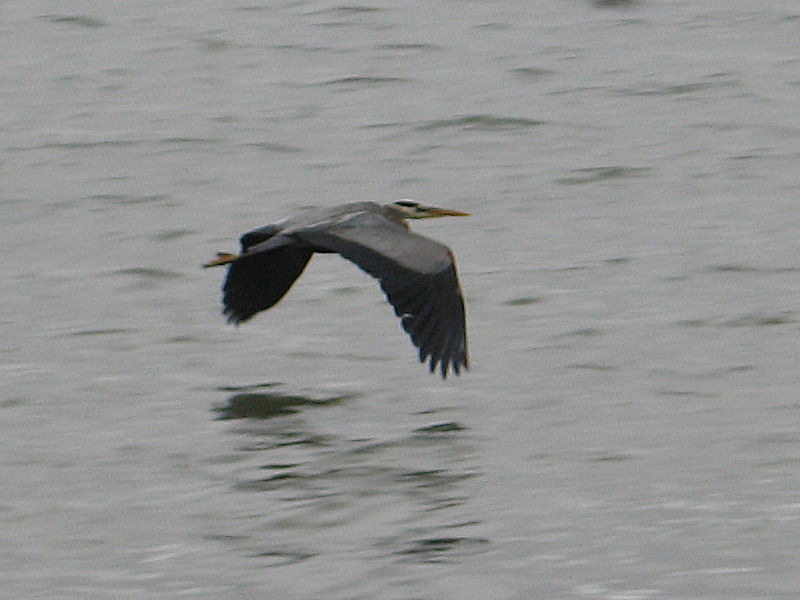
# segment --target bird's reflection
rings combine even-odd
[[[410,429],[404,434],[381,434],[380,438],[342,433],[359,429],[341,424],[343,405],[356,397],[355,393],[320,396],[282,392],[275,383],[223,388],[232,393],[224,404],[214,409],[218,420],[238,420],[229,430],[244,442],[237,445],[239,457],[232,488],[239,492],[264,494],[256,503],[264,510],[244,535],[246,539],[237,541],[250,555],[268,559],[276,566],[326,553],[325,540],[337,539],[342,543],[366,542],[375,557],[395,556],[400,562],[445,562],[466,553],[483,552],[490,542],[470,531],[480,522],[463,518],[465,506],[471,499],[464,482],[481,474],[470,461],[474,453],[468,427],[454,421],[434,422]]]
[[[303,407],[314,406],[325,406],[339,403],[353,397],[352,395],[345,395],[320,398],[314,398],[307,396],[268,391],[269,392],[244,392],[231,395],[226,404],[215,409],[219,420],[234,419],[269,419],[274,417],[296,413]]]

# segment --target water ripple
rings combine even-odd
[[[433,537],[413,540],[408,543],[406,547],[398,551],[399,555],[407,557],[415,562],[432,563],[444,562],[446,559],[478,553],[486,550],[490,543],[489,539],[478,537]]]
[[[756,312],[743,315],[739,317],[722,322],[721,325],[725,327],[746,327],[769,326],[790,324],[796,322],[796,319],[791,311],[780,311],[782,312],[768,313]]]
[[[542,302],[545,299],[542,297],[526,296],[517,298],[503,302],[504,305],[509,306],[523,306],[535,304]]]
[[[156,268],[138,267],[130,268],[120,269],[104,274],[108,276],[115,276],[119,275],[126,276],[131,276],[143,279],[157,280],[162,279],[176,279],[184,276],[180,273]]]
[[[136,331],[135,329],[121,328],[109,328],[107,329],[97,329],[83,330],[71,332],[65,335],[72,337],[103,336],[108,335],[117,335],[128,334]]]
[[[442,50],[442,47],[433,44],[423,43],[392,43],[388,44],[382,44],[377,47],[386,50],[395,50],[410,51],[414,50],[431,51],[437,51]]]
[[[798,322],[792,311],[782,311],[773,313],[763,312],[748,313],[738,317],[727,319],[687,319],[676,322],[676,326],[690,328],[715,327],[727,327],[731,328],[746,327],[754,327],[773,326],[790,324]]]
[[[376,7],[360,5],[341,5],[318,10],[315,10],[308,13],[310,15],[334,14],[345,15],[382,12],[384,9]]]
[[[528,78],[535,79],[539,79],[548,75],[551,75],[555,73],[555,71],[543,68],[533,67],[519,67],[511,70],[512,73]]]
[[[302,149],[296,146],[281,143],[269,142],[250,142],[252,143],[241,144],[241,146],[252,148],[265,151],[265,152],[286,154],[302,152]]]
[[[89,200],[106,202],[123,205],[132,204],[141,204],[159,202],[169,199],[169,195],[163,194],[137,195],[127,194],[94,194],[86,197]]]
[[[443,423],[438,423],[418,428],[414,430],[415,434],[435,434],[448,433],[465,430],[466,427],[456,422],[447,422]]]
[[[610,166],[576,169],[572,171],[575,175],[556,179],[555,182],[567,185],[578,185],[587,184],[614,179],[643,177],[652,170],[649,168],[640,168],[617,165],[615,166]]]
[[[73,25],[78,27],[93,28],[105,27],[108,25],[99,19],[83,15],[47,15],[40,17],[52,23]]]
[[[443,129],[454,128],[469,130],[490,131],[498,131],[531,127],[542,125],[544,121],[525,118],[511,117],[504,117],[482,114],[477,114],[430,121],[415,128],[420,131],[430,131]]]
[[[737,263],[722,263],[724,264],[711,265],[703,270],[707,273],[749,273],[776,274],[797,273],[798,269],[794,267],[779,267],[775,268],[767,267],[761,267]]]
[[[349,76],[338,78],[321,82],[315,85],[326,86],[341,86],[345,85],[354,86],[362,86],[366,87],[390,83],[396,83],[410,81],[406,78],[394,77],[366,76]]]

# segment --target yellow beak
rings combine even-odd
[[[442,208],[432,208],[427,216],[433,217],[456,216],[470,216],[470,213],[450,209]]]

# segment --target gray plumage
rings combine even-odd
[[[428,361],[431,373],[438,367],[443,378],[451,370],[458,375],[461,367],[469,368],[463,298],[457,276],[453,254],[447,246],[410,231],[404,219],[444,216],[465,216],[463,212],[424,206],[412,201],[402,200],[384,206],[370,202],[351,203],[324,209],[307,211],[276,224],[262,227],[246,233],[240,238],[241,251],[240,255],[222,254],[205,266],[230,265],[223,289],[224,313],[230,322],[238,324],[271,307],[283,297],[303,271],[313,253],[338,253],[377,279],[414,345],[418,347],[420,362]]]

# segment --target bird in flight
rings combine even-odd
[[[266,225],[243,234],[240,239],[241,254],[220,253],[203,267],[229,265],[223,288],[223,311],[229,322],[237,325],[252,318],[256,314],[273,306],[284,296],[305,268],[313,253],[338,253],[378,280],[402,325],[419,351],[419,360],[424,363],[427,359],[431,374],[438,368],[443,379],[451,369],[457,376],[462,368],[468,368],[468,358],[464,304],[452,252],[446,245],[409,231],[406,220],[448,216],[469,216],[465,212],[423,205],[411,200],[400,200],[385,205],[369,202],[349,203],[333,207],[306,211],[275,224]]]

